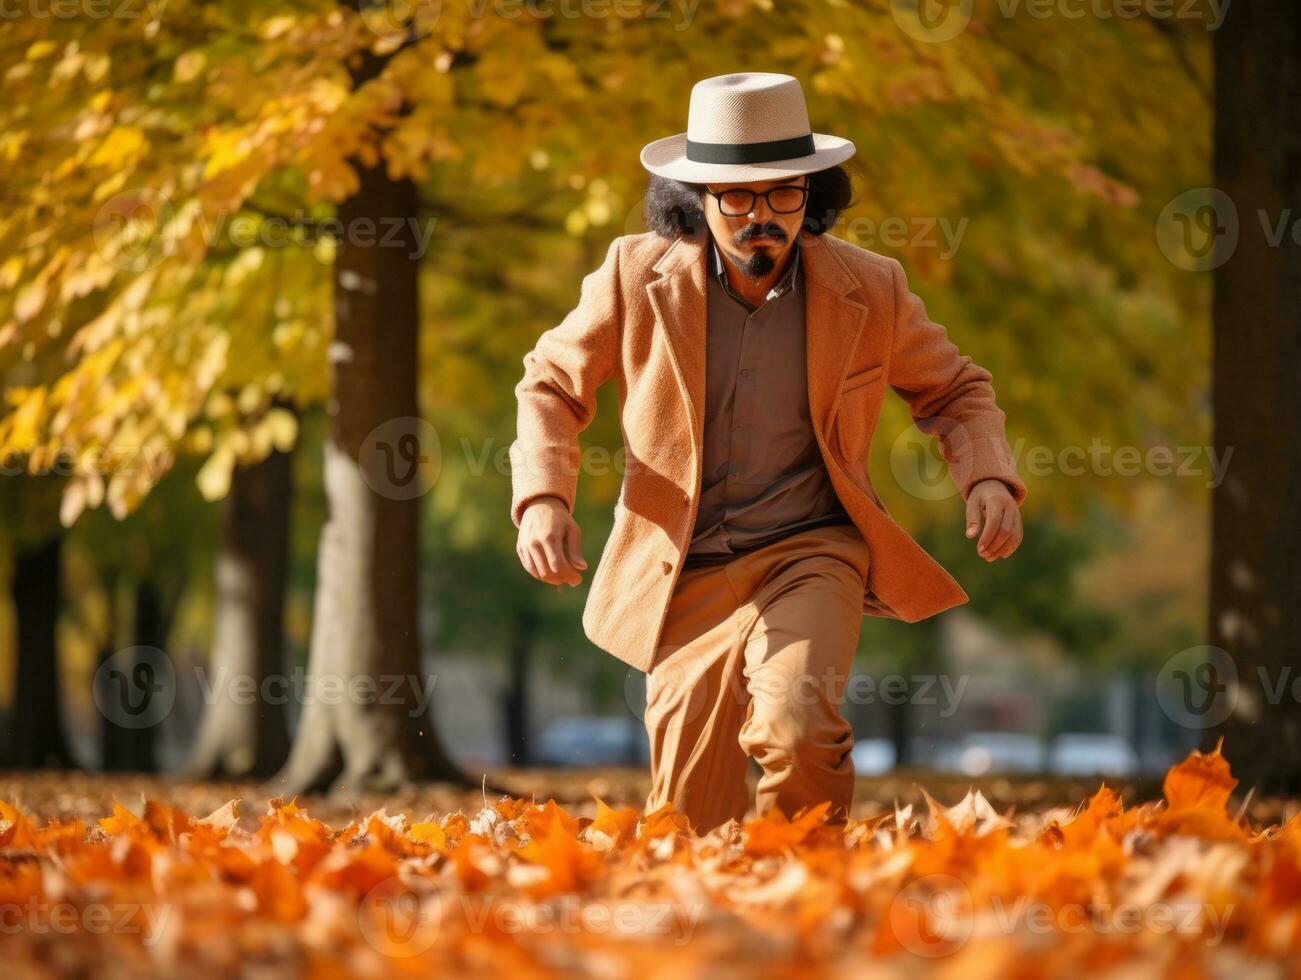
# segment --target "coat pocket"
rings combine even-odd
[[[842,395],[877,380],[884,370],[884,364],[879,364],[864,369],[849,375],[841,386]]]

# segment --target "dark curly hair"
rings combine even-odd
[[[703,184],[679,181],[651,174],[644,206],[644,217],[648,228],[667,238],[693,233],[705,225],[701,198],[707,187]],[[834,226],[840,212],[854,203],[850,175],[842,165],[835,166],[808,174],[810,190],[801,227],[814,234],[823,234]]]

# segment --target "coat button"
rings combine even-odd
[[[667,575],[671,573],[673,567],[671,563],[667,561],[662,562],[663,573]]]

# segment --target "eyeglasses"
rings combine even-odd
[[[754,208],[758,197],[764,197],[769,209],[775,213],[796,213],[804,206],[809,190],[807,183],[803,185],[780,185],[759,193],[745,188],[728,188],[721,191],[706,191],[718,201],[721,214],[734,217],[748,215]]]

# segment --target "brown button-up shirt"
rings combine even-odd
[[[831,483],[813,431],[807,395],[804,282],[798,242],[778,283],[769,291],[764,303],[755,309],[731,289],[721,255],[711,236],[709,260],[712,273],[707,279],[706,404],[703,432],[703,468],[700,504],[684,567],[729,559],[800,531],[828,524],[852,522]]]

